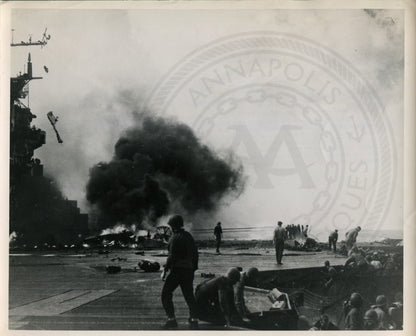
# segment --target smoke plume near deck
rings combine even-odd
[[[125,131],[116,143],[113,159],[109,162],[102,162],[94,166],[90,171],[90,176],[87,186],[87,199],[99,213],[98,217],[99,227],[108,227],[117,223],[138,224],[140,229],[142,221],[156,223],[159,218],[173,212],[184,212],[191,217],[199,212],[209,213],[216,210],[227,195],[237,197],[244,189],[242,165],[236,163],[231,153],[224,159],[205,145],[201,143],[190,127],[172,120],[143,114],[137,114],[137,125]]]

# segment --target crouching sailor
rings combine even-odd
[[[232,322],[239,322],[238,314],[234,302],[234,292],[233,287],[240,279],[240,271],[236,268],[230,268],[227,272],[226,276],[222,276],[205,281],[196,287],[195,295],[199,319],[205,321],[220,325],[224,325],[227,329]]]

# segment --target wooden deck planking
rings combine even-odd
[[[73,290],[100,290],[115,291],[110,294],[87,302],[80,302],[79,306],[55,316],[10,316],[10,329],[78,330],[157,330],[166,319],[160,299],[160,295],[163,283],[160,279],[160,272],[156,273],[132,272],[140,259],[156,260],[163,264],[167,257],[158,256],[158,251],[150,252],[145,256],[135,255],[133,251],[116,251],[107,256],[95,255],[88,257],[58,256],[48,257],[48,266],[39,261],[40,256],[30,257],[31,256],[13,257],[10,264],[10,289],[9,306],[12,311],[28,303],[36,307],[36,301]],[[199,270],[195,273],[195,285],[206,279],[201,277],[201,273],[223,274],[231,267],[239,266],[245,269],[255,266],[262,270],[322,266],[325,260],[329,260],[333,264],[343,264],[345,259],[326,251],[317,253],[283,257],[283,266],[276,266],[274,251],[262,249],[253,251],[262,255],[241,255],[252,251],[224,250],[223,255],[216,255],[213,250],[201,250]],[[179,288],[174,294],[174,303],[181,330],[187,328],[188,310]],[[104,270],[106,265],[119,264],[123,270],[120,274],[107,274]],[[115,262],[110,261],[116,256],[127,258],[127,261]],[[202,324],[202,328],[213,329],[210,325]],[[13,266],[17,257],[19,266]],[[303,254],[288,250],[287,253]]]

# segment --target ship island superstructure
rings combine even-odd
[[[10,85],[10,213],[10,232],[14,237],[12,245],[29,248],[34,247],[56,247],[75,244],[82,241],[88,231],[88,215],[81,213],[76,201],[66,199],[59,190],[56,183],[52,178],[44,176],[43,166],[40,160],[35,157],[35,150],[46,144],[46,132],[31,124],[33,120],[37,117],[31,110],[25,99],[29,95],[28,83],[33,80],[42,79],[42,77],[34,76],[31,54],[28,53],[26,70],[11,78]],[[22,47],[39,46],[44,47],[50,38],[45,31],[42,41],[31,42],[11,43],[11,47],[24,46]]]

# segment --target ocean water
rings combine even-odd
[[[223,240],[230,240],[272,240],[275,226],[265,226],[261,227],[249,227],[231,228],[223,227]],[[400,230],[368,230],[362,229],[357,238],[357,242],[369,242],[380,241],[387,238],[394,239],[403,239],[403,232]],[[215,239],[213,229],[201,229],[191,230],[196,239],[204,240]],[[313,226],[308,236],[322,242],[326,242],[330,231],[329,229],[327,234],[321,232],[318,234],[314,233]],[[341,241],[345,239],[345,232],[339,229],[339,237],[338,241]]]

